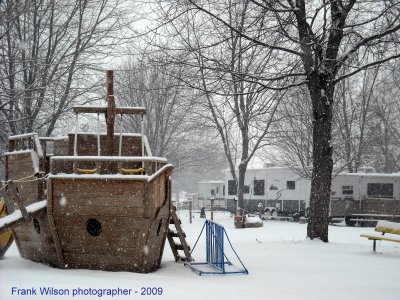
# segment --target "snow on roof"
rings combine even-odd
[[[246,172],[258,171],[263,170],[292,170],[288,167],[283,166],[265,167],[261,166],[259,167],[252,168],[248,168],[247,167]],[[230,169],[228,168],[221,170],[224,172],[230,172]],[[235,169],[236,172],[238,172],[238,169]]]
[[[400,173],[365,173],[359,172],[357,173],[341,173],[337,175],[340,176],[346,176],[363,177],[400,177]]]
[[[220,181],[214,180],[202,180],[204,181],[199,181],[198,184],[222,184],[225,182],[221,180]]]

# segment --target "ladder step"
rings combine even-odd
[[[175,224],[174,220],[173,220],[171,217],[169,225],[170,224]],[[178,220],[179,224],[182,224],[181,220],[179,218]]]
[[[183,231],[181,226],[182,222],[178,217],[176,213],[176,208],[173,206],[170,211],[171,215],[170,224],[174,226],[174,229],[169,227],[167,233],[167,237],[175,258],[175,261],[192,261],[190,253],[190,248],[187,244],[186,239],[186,235]],[[178,253],[178,250],[182,250],[185,254],[183,256]],[[176,243],[174,239],[179,237],[180,243]]]
[[[175,248],[178,250],[184,250],[184,248],[182,244],[175,244]]]
[[[169,230],[168,233],[169,236],[172,237],[179,237],[179,233],[178,232],[173,230]],[[186,237],[186,234],[183,232],[182,231],[183,237]]]
[[[187,261],[187,258],[184,256],[179,256],[179,259],[182,261]]]
[[[184,250],[184,246],[182,244],[178,244],[174,243],[173,247],[178,250]],[[189,246],[187,247],[190,252],[190,247]]]

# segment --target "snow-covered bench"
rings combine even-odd
[[[378,221],[375,230],[377,232],[383,233],[381,234],[362,234],[359,236],[367,238],[370,240],[373,240],[373,250],[375,253],[376,249],[376,241],[379,240],[385,241],[396,242],[400,243],[400,223],[391,222],[387,221]],[[386,233],[390,235],[385,235]]]

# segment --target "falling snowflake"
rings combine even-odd
[[[67,198],[62,194],[61,195],[59,202],[61,206],[65,206],[67,202]]]
[[[147,256],[149,252],[149,248],[146,244],[143,248],[145,256],[146,254]]]

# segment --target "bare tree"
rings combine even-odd
[[[371,117],[372,103],[375,102],[375,90],[378,84],[379,66],[370,70],[365,70],[356,75],[351,78],[347,78],[339,82],[335,95],[335,110],[333,136],[334,144],[334,154],[337,158],[337,166],[338,170],[345,169],[349,172],[357,172],[357,170],[365,161],[364,156],[371,136],[371,132],[368,128],[371,122]]]
[[[277,118],[279,121],[275,123],[272,129],[274,138],[271,149],[263,149],[259,155],[265,159],[288,167],[300,176],[304,178],[311,178],[312,166],[312,116],[311,101],[307,90],[303,85],[288,91],[277,110]]]
[[[0,84],[1,88],[0,101],[0,108],[1,122],[5,125],[2,134],[15,134],[33,131],[38,131],[44,135],[51,135],[55,129],[57,121],[78,101],[82,104],[98,98],[93,92],[99,85],[98,78],[103,82],[104,75],[99,76],[91,71],[96,66],[98,61],[106,57],[115,45],[122,41],[118,37],[121,27],[131,21],[127,19],[128,14],[123,12],[125,1],[119,0],[78,0],[70,1],[50,0],[32,1],[24,0],[22,1],[2,1],[0,5],[0,13],[2,17],[0,47]]]
[[[399,57],[400,55],[396,46],[398,39],[397,33],[400,28],[399,1],[372,1],[341,0],[321,1],[287,0],[269,1],[265,0],[227,1],[228,7],[239,5],[249,5],[248,14],[252,20],[252,26],[243,27],[239,24],[230,22],[230,16],[220,12],[225,3],[218,1],[171,0],[170,19],[177,19],[186,11],[195,11],[195,15],[204,15],[218,23],[220,28],[225,27],[239,35],[244,39],[275,53],[281,59],[274,71],[262,76],[264,86],[272,89],[283,88],[276,85],[284,79],[291,78],[298,80],[288,82],[286,88],[305,84],[309,90],[313,113],[313,166],[310,203],[310,213],[307,234],[311,239],[318,238],[326,242],[328,241],[328,217],[331,180],[333,165],[332,129],[335,88],[337,83],[362,71]],[[348,68],[344,75],[339,72],[345,64]],[[253,30],[261,27],[261,31]],[[357,60],[352,59],[357,56]]]
[[[148,139],[153,155],[166,157],[175,165],[174,176],[174,189],[196,191],[196,178],[206,174],[218,177],[218,174],[213,173],[216,169],[220,170],[223,165],[221,161],[221,146],[214,140],[215,133],[210,134],[209,129],[199,125],[196,112],[201,95],[193,89],[189,89],[184,83],[182,79],[185,75],[185,67],[171,65],[165,66],[166,62],[163,57],[156,54],[145,54],[140,52],[131,56],[120,66],[121,70],[116,73],[116,84],[117,98],[121,104],[131,106],[145,106],[147,115],[144,119],[144,132]],[[123,131],[134,132],[141,132],[140,118],[124,116],[123,123]]]
[[[243,33],[250,28],[254,34],[262,34],[260,25],[253,27],[254,17],[248,2],[235,2],[223,1],[217,4],[219,14],[228,20],[229,27],[223,27],[212,17],[188,10],[178,20],[166,10],[163,16],[163,22],[173,24],[168,34],[175,41],[177,48],[163,46],[163,50],[169,53],[175,62],[182,65],[191,70],[191,76],[184,81],[188,86],[200,91],[204,96],[203,109],[199,109],[199,115],[209,123],[219,134],[232,176],[237,184],[235,188],[237,193],[239,214],[243,214],[244,202],[243,197],[245,176],[248,164],[254,156],[257,150],[270,143],[270,127],[273,122],[276,110],[284,92],[266,89],[262,83],[263,79],[259,75],[268,73],[279,58],[274,55],[272,51],[266,52],[263,47],[243,37]],[[175,57],[184,57],[184,60],[179,60]],[[161,11],[164,7],[158,6]],[[236,165],[239,166],[236,174]]]
[[[390,173],[400,170],[400,151],[398,150],[400,145],[399,132],[399,102],[398,97],[399,89],[395,81],[397,70],[394,72],[386,70],[381,74],[379,83],[376,87],[369,117],[368,132],[371,137],[368,142],[368,157],[369,161],[379,172]]]
[[[146,107],[147,114],[144,125],[144,131],[149,140],[154,155],[161,156],[173,156],[176,151],[184,142],[189,140],[191,135],[195,129],[192,119],[192,110],[194,106],[197,95],[183,84],[178,78],[182,76],[183,68],[178,67],[173,70],[169,69],[168,75],[163,67],[158,65],[162,59],[157,59],[157,63],[154,63],[143,55],[141,60],[135,59],[131,56],[122,66],[123,70],[119,72],[116,82],[118,87],[118,98],[122,104],[133,106],[142,106]],[[124,129],[131,128],[140,133],[140,119],[127,117],[124,123]],[[175,76],[169,76],[172,72]]]

